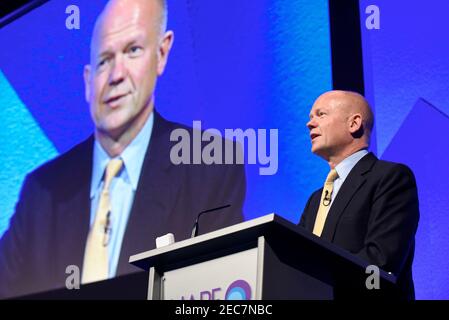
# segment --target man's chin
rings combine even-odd
[[[100,135],[107,136],[113,139],[113,140],[117,140],[122,136],[125,129],[125,126],[113,125],[105,125],[100,128],[96,128],[96,130]]]
[[[316,155],[320,155],[319,154],[321,150],[319,147],[320,146],[314,145],[312,145],[311,150],[312,153]]]
[[[317,156],[321,157],[321,158],[325,159],[327,158],[327,154],[325,150],[322,148],[317,147],[319,146],[312,146],[311,152]]]

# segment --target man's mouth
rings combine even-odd
[[[312,133],[311,135],[310,133],[310,137],[312,141],[316,138],[320,136],[320,135],[316,133]]]
[[[115,95],[104,100],[104,103],[113,106],[115,105],[128,95],[128,93],[124,93],[126,94],[121,94]]]

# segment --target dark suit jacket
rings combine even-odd
[[[321,238],[337,245],[362,258],[366,261],[398,276],[398,285],[401,297],[410,299],[414,299],[414,290],[412,276],[412,265],[414,253],[414,240],[419,218],[419,207],[416,182],[412,171],[405,165],[379,160],[370,152],[356,164],[341,187],[330,209],[322,234]],[[312,194],[307,203],[299,224],[312,232],[319,205],[322,188]]]
[[[66,267],[72,265],[82,267],[85,245],[89,229],[90,209],[90,201],[89,194],[92,170],[93,136],[66,153],[45,164],[27,176],[9,229],[0,240],[0,296],[15,295],[65,287]],[[123,241],[118,265],[117,274],[122,275],[139,270],[128,263],[129,256],[141,252],[155,248],[155,238],[170,232],[174,233],[176,241],[189,238],[194,221],[200,211],[228,204],[233,206],[222,211],[203,215],[200,222],[200,234],[238,223],[243,220],[242,210],[246,187],[245,175],[243,165],[173,165],[170,160],[170,147],[177,142],[170,142],[170,133],[177,128],[191,129],[165,120],[155,111],[155,120],[148,152],[145,157],[130,216]]]

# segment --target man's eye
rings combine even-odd
[[[129,48],[129,52],[131,56],[137,56],[142,52],[142,48],[138,46],[133,46]]]
[[[108,59],[106,58],[105,58],[101,60],[100,61],[97,66],[97,68],[99,68],[105,65]]]

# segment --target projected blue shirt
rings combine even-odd
[[[120,156],[123,161],[123,168],[112,181],[110,189],[111,201],[111,236],[109,246],[109,278],[116,276],[121,247],[138,183],[145,155],[148,148],[154,121],[154,113],[151,113],[143,128],[136,137]],[[93,224],[103,184],[103,174],[108,163],[111,159],[98,141],[95,140],[93,158],[93,169],[90,193],[91,205],[90,225]]]

